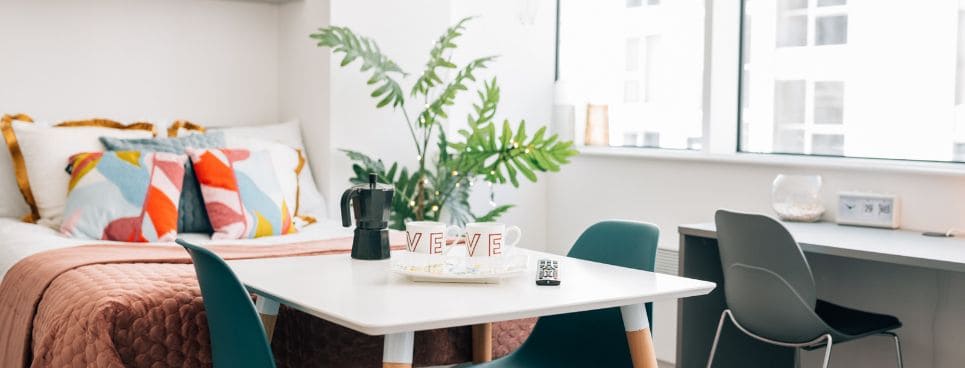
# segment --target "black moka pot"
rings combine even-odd
[[[375,260],[386,259],[390,257],[388,224],[394,188],[386,185],[378,184],[376,174],[369,173],[369,183],[355,186],[346,190],[341,197],[341,211],[342,223],[345,228],[351,226],[351,218],[349,212],[350,201],[351,203],[356,221],[351,257],[356,259],[369,260]]]

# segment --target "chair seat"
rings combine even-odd
[[[835,336],[835,343],[856,339],[861,337],[883,333],[899,328],[903,325],[896,317],[888,315],[873,313],[849,308],[818,299],[816,304],[815,311],[817,315],[831,327],[844,336]],[[840,341],[840,337],[844,337],[844,341]]]

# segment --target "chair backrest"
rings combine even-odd
[[[727,303],[737,321],[753,333],[769,339],[792,343],[809,341],[825,332],[828,326],[813,312],[817,299],[814,279],[809,265],[800,247],[786,228],[779,222],[767,216],[718,210],[715,217],[718,244],[724,280],[724,290]]]
[[[619,266],[650,271],[654,270],[657,245],[659,237],[659,229],[654,225],[640,222],[613,220],[598,222],[586,229],[577,240],[568,253],[569,257],[587,260]]]
[[[223,260],[211,251],[179,239],[176,242],[184,247],[192,258],[200,286],[208,322],[214,368],[241,367],[275,367],[274,358],[259,316],[252,302],[250,294]]]
[[[600,221],[586,229],[576,241],[566,256],[575,258],[653,272],[654,270],[659,237],[659,229],[656,225],[640,222],[617,220]],[[652,303],[647,303],[646,308],[649,320],[653,325],[652,312]]]
[[[628,367],[632,365],[626,340],[622,317],[619,308],[607,309],[550,316],[540,318],[526,342],[514,354],[514,360],[524,366],[543,366],[548,356],[565,356],[566,366]],[[654,269],[659,230],[655,225],[628,221],[603,221],[591,226],[581,235],[568,253],[569,257],[649,271]],[[561,268],[560,273],[562,282],[566,284],[566,268]],[[648,303],[646,307],[649,320],[652,321],[652,306]]]

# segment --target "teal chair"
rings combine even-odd
[[[516,351],[499,359],[472,367],[633,367],[621,313],[619,308],[608,309],[541,317],[528,338]],[[628,221],[604,221],[593,225],[583,232],[569,252],[569,257],[649,271],[654,269],[659,230],[655,225]],[[652,305],[648,303],[646,307],[648,319],[652,322]],[[566,268],[560,270],[562,283],[566,283]]]
[[[211,251],[179,239],[175,241],[185,248],[192,258],[200,286],[208,322],[214,368],[256,368],[275,367],[273,355],[263,327],[249,293],[224,261]]]

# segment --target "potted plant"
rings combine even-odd
[[[409,75],[382,52],[373,40],[356,34],[348,28],[336,26],[321,28],[310,36],[321,47],[330,48],[334,54],[342,54],[340,66],[345,67],[357,60],[361,62],[361,72],[371,75],[367,82],[373,89],[371,96],[377,101],[376,108],[392,108],[399,112],[406,123],[418,156],[418,166],[411,170],[395,162],[390,165],[355,150],[343,150],[353,162],[353,184],[367,183],[369,173],[376,173],[379,182],[394,185],[396,192],[393,201],[390,227],[401,230],[407,220],[439,220],[443,213],[449,214],[451,223],[462,224],[472,221],[493,221],[514,206],[510,204],[495,206],[481,215],[473,211],[469,202],[470,192],[478,181],[486,182],[489,186],[508,184],[518,187],[520,176],[535,183],[538,173],[555,172],[572,156],[577,154],[571,141],[560,141],[556,135],[548,136],[544,126],[529,134],[524,120],[514,130],[508,119],[497,125],[495,116],[500,96],[500,90],[496,79],[477,81],[477,73],[495,60],[496,56],[479,57],[460,67],[451,61],[451,54],[457,48],[456,41],[471,18],[465,18],[447,29],[434,44],[425,67],[406,94],[399,82]],[[448,136],[442,124],[448,118],[447,108],[455,104],[457,96],[474,87],[478,99],[467,119],[469,127],[459,130],[457,140]],[[422,101],[414,107],[420,112],[410,116],[407,99]]]

